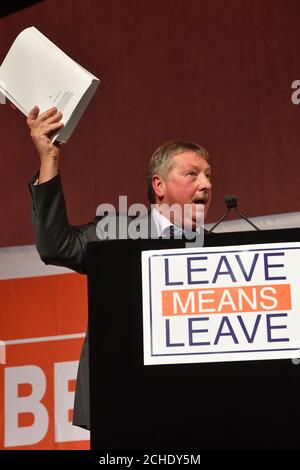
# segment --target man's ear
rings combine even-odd
[[[153,175],[152,180],[152,187],[155,194],[158,199],[162,199],[164,197],[165,193],[166,186],[165,181],[163,177],[159,175]]]

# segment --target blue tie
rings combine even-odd
[[[162,238],[173,239],[174,239],[174,225],[170,225],[169,227],[165,228],[162,234]]]
[[[165,229],[164,230],[162,234],[162,237],[164,238],[175,239],[173,238],[182,239],[184,236],[184,231],[179,227],[172,225],[171,225]]]

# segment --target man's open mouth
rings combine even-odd
[[[202,198],[201,198],[193,200],[193,203],[197,205],[202,204],[202,205],[206,205],[208,201],[208,198],[204,197]]]

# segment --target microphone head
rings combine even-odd
[[[225,195],[224,197],[224,201],[228,209],[236,208],[237,206],[237,204],[238,196],[234,195]]]

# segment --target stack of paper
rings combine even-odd
[[[61,143],[66,143],[73,131],[100,83],[99,79],[73,60],[34,27],[29,27],[22,31],[17,37],[11,47],[0,68],[0,91],[21,111],[27,116],[32,108],[37,105],[41,112],[54,106],[63,113],[63,119],[64,127],[51,137],[52,141],[57,141]]]

